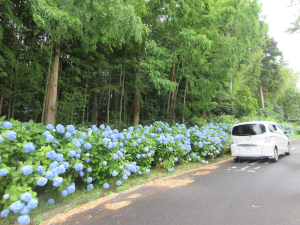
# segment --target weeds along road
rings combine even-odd
[[[235,163],[233,159],[214,165],[209,165],[203,168],[141,186],[131,190],[98,200],[64,214],[58,215],[44,224],[62,224],[66,225],[83,224],[128,224],[132,225],[151,224],[206,224],[210,225],[215,224],[255,224],[281,224],[296,225],[300,224],[300,139],[291,142],[292,154],[288,156],[281,155],[278,162],[274,163],[267,160],[259,160]]]

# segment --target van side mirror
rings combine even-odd
[[[286,131],[284,131],[284,134],[288,134],[288,132]]]

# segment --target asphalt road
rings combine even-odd
[[[277,224],[300,225],[300,139],[291,142],[292,154],[288,156],[281,155],[278,162],[274,163],[267,160],[257,160],[235,163],[233,159],[213,166],[209,166],[173,177],[160,182],[160,186],[145,186],[129,192],[122,193],[108,201],[100,204],[93,208],[67,217],[64,222],[56,223],[65,225],[84,224],[125,224],[136,225],[149,224],[153,225],[158,224],[168,225],[175,224],[206,224],[211,225],[218,224],[244,224],[259,225]]]

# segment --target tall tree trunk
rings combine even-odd
[[[260,79],[259,77],[259,85],[261,100],[261,104],[262,108],[265,108],[264,99],[263,91],[262,86]]]
[[[184,98],[184,105],[185,107],[186,99],[187,88],[188,84],[186,80],[186,84]],[[184,125],[184,118],[185,120],[184,116],[184,112],[183,115],[183,119],[182,120]]]
[[[134,126],[137,126],[139,123],[140,105],[140,103],[138,99],[135,99],[134,104]]]
[[[91,122],[97,126],[98,126],[98,85],[97,87],[97,91],[94,92],[94,100],[93,115],[93,122]]]
[[[58,83],[59,62],[60,52],[61,37],[59,36],[56,42],[54,43],[53,48],[53,58],[54,64],[50,70],[48,87],[47,92],[46,104],[45,115],[45,125],[48,124],[56,125],[56,121],[57,103]]]
[[[0,103],[0,115],[1,117],[2,105],[3,107],[4,98],[5,97],[1,96]]]
[[[53,44],[52,42],[50,49],[50,54],[49,58],[48,71],[46,81],[45,91],[44,96],[43,105],[42,114],[42,118],[41,122],[44,123],[45,111],[46,102],[47,92],[49,80],[50,70],[51,62],[52,54]]]
[[[110,101],[111,95],[110,91],[111,81],[111,72],[109,72],[109,78],[108,76],[109,82],[109,86],[108,95],[107,110],[107,124],[109,124],[110,118],[109,119],[110,113],[109,111],[110,107]]]
[[[87,93],[88,83],[87,84],[86,82],[86,86],[84,100],[83,110],[82,123],[84,121],[85,113],[86,99]],[[88,80],[87,78],[87,83],[88,81]]]

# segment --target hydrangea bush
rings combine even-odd
[[[94,125],[90,128],[83,128],[79,131],[72,125],[63,126],[59,124],[55,127],[50,124],[46,126],[30,121],[24,124],[16,120],[6,121],[3,116],[0,120],[0,194],[0,203],[1,217],[7,217],[11,213],[19,213],[18,223],[25,224],[30,222],[29,212],[38,205],[37,194],[34,190],[38,187],[42,187],[48,190],[60,192],[63,197],[76,192],[76,182],[85,182],[87,190],[93,190],[95,185],[105,189],[109,188],[108,179],[120,186],[123,182],[131,177],[150,174],[153,166],[160,165],[170,173],[174,172],[175,164],[183,160],[206,163],[207,158],[214,158],[229,150],[230,136],[230,126],[225,124],[211,124],[205,127],[198,128],[197,126],[188,129],[183,125],[170,126],[162,122],[156,122],[148,127],[140,125],[126,129],[121,132],[103,124],[98,127]],[[49,199],[48,204],[55,204],[54,199]]]

